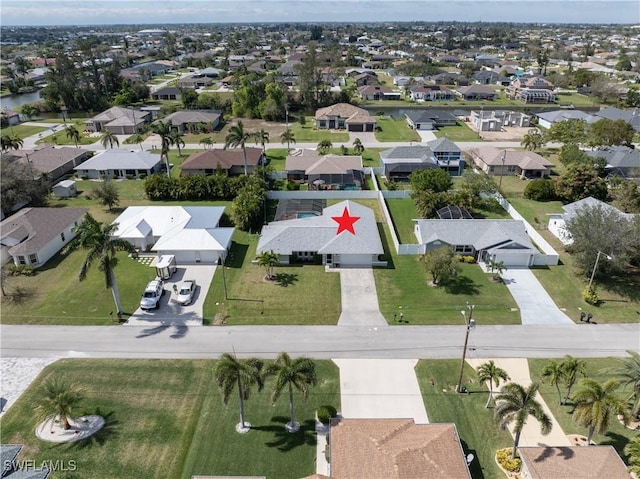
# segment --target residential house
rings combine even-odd
[[[455,96],[454,92],[447,88],[437,85],[417,84],[410,87],[409,91],[409,95],[412,100],[421,101],[436,101],[440,100],[447,101],[454,100]]]
[[[206,67],[208,68],[201,69],[199,73],[203,76],[205,77],[212,78],[218,78],[222,72],[224,70],[221,70],[217,68],[211,67]]]
[[[413,84],[423,83],[425,80],[425,78],[420,76],[416,77],[398,75],[393,77],[393,84],[398,87],[404,87],[409,86]]]
[[[2,118],[2,128],[5,128],[5,121],[7,126],[14,126],[20,124],[20,114],[12,110],[7,109],[3,109],[0,111],[0,115]]]
[[[602,147],[595,150],[586,151],[587,155],[594,158],[602,158],[606,161],[605,172],[610,176],[615,176],[633,180],[640,179],[640,151],[626,146],[610,146],[608,147]]]
[[[298,150],[287,156],[285,164],[285,169],[287,173],[287,180],[304,182],[309,184],[309,190],[328,190],[361,189],[365,182],[361,156],[320,155],[316,150],[303,149]]]
[[[215,110],[180,110],[166,116],[162,121],[170,123],[172,128],[177,130],[182,133],[190,131],[196,126],[201,129],[206,129],[206,131],[213,131],[221,124],[222,112]]]
[[[447,126],[455,126],[457,123],[456,117],[449,111],[428,109],[429,110],[408,110],[405,114],[409,128],[416,130],[434,130],[440,127]]]
[[[471,157],[476,166],[489,175],[518,175],[524,178],[528,178],[545,177],[550,175],[553,165],[544,158],[535,152],[529,151],[500,150],[492,146],[482,146],[469,151]]]
[[[64,180],[59,182],[52,187],[52,192],[56,198],[64,198],[73,197],[77,195],[77,191],[76,182],[73,180]]]
[[[354,79],[357,87],[369,85],[378,85],[380,84],[375,72],[371,71],[366,71],[355,76]]]
[[[244,157],[242,149],[231,150],[217,149],[205,150],[207,151],[192,154],[184,161],[180,167],[182,175],[213,175],[217,169],[220,169],[228,175],[237,175],[244,174]],[[262,148],[246,147],[247,170],[250,174],[259,165],[266,161]]]
[[[486,262],[490,260],[504,262],[505,266],[512,267],[516,266],[527,267],[533,265],[537,251],[536,247],[532,244],[525,228],[524,222],[519,220],[493,219],[414,219],[414,233],[420,246],[420,254],[443,247],[450,247],[458,254],[465,256],[472,256],[479,261]]]
[[[464,169],[464,161],[461,156],[461,150],[456,144],[445,138],[440,138],[429,142],[425,145],[401,146],[380,152],[381,165],[384,169],[384,174],[388,179],[399,180],[407,180],[410,174],[415,171],[439,168],[444,170],[452,176],[460,176]]]
[[[178,264],[217,264],[219,259],[224,259],[231,244],[234,227],[220,227],[219,223],[224,211],[225,207],[195,206],[134,206],[128,208],[112,223],[117,225],[112,237],[126,240],[142,251],[155,251],[159,256],[173,255]]]
[[[178,79],[178,87],[185,89],[195,89],[212,85],[215,81],[211,78],[199,75],[193,75],[185,78]]]
[[[33,150],[16,150],[7,152],[2,156],[24,164],[28,164],[34,173],[46,174],[50,181],[55,181],[67,174],[72,173],[74,168],[89,158],[94,152],[80,148],[66,147],[55,147],[52,145],[37,145]]]
[[[21,210],[0,222],[0,241],[1,263],[3,264],[11,258],[16,266],[27,266],[38,268],[42,266],[75,237],[75,228],[82,223],[82,218],[88,210],[84,208],[32,208],[28,207]]]
[[[435,84],[440,85],[452,85],[465,86],[469,84],[469,80],[464,76],[458,73],[450,72],[443,72],[445,73],[436,74],[430,78]]]
[[[549,130],[553,124],[563,121],[570,120],[583,120],[591,124],[599,119],[595,116],[580,110],[554,110],[552,111],[547,111],[536,113],[535,115],[538,119],[538,125]]]
[[[80,178],[95,179],[125,179],[142,178],[161,171],[162,167],[162,160],[160,155],[151,153],[144,151],[134,151],[115,149],[108,149],[97,154],[73,169]]]
[[[366,85],[358,88],[358,94],[362,100],[371,100],[375,101],[390,100],[400,100],[401,94],[385,86],[377,85]]]
[[[93,132],[109,131],[115,134],[135,134],[141,132],[145,124],[149,121],[151,116],[149,112],[115,106],[85,121],[85,127],[88,131]]]
[[[601,110],[593,114],[600,119],[605,118],[603,119],[617,120],[621,119],[628,123],[632,125],[636,132],[640,132],[640,112],[638,108],[635,108],[631,110],[624,110],[612,107],[608,107]]]
[[[328,107],[317,109],[315,116],[316,128],[323,129],[346,129],[347,131],[362,132],[374,132],[376,123],[374,119],[367,110],[345,103],[338,103]]]
[[[618,215],[622,219],[632,219],[635,215],[628,213],[624,213],[617,208],[611,205],[592,197],[588,197],[562,206],[563,213],[557,213],[549,214],[548,230],[564,244],[567,245],[571,244],[573,240],[566,227],[567,222],[579,214],[584,210],[588,210],[597,208],[614,215]]]
[[[511,79],[493,71],[489,71],[483,70],[484,71],[477,72],[472,75],[473,78],[477,84],[486,85],[496,85],[507,86],[511,83]]]
[[[519,77],[507,88],[506,93],[509,98],[521,100],[525,103],[553,103],[556,97],[553,91],[555,88],[553,84],[544,78],[536,76],[531,76],[527,77]]]
[[[457,94],[464,100],[479,100],[483,101],[488,100],[495,100],[498,96],[497,92],[492,88],[487,86],[475,84],[468,86],[464,86],[457,88]]]
[[[500,110],[490,111],[480,111],[472,110],[470,116],[470,120],[475,126],[478,131],[500,131],[506,127],[530,127],[530,118],[527,114],[520,112]]]
[[[182,100],[182,90],[179,88],[171,86],[166,87],[162,88],[151,93],[151,98],[156,101],[165,100]]]
[[[414,419],[350,419],[342,418],[332,420],[330,428],[330,439],[331,449],[330,462],[331,478],[340,479],[366,478],[371,479],[438,478],[455,479],[471,479],[465,456],[455,424],[416,424]]]
[[[568,478],[591,479],[629,479],[630,475],[623,461],[611,445],[602,446],[578,446],[568,447],[564,446],[548,447],[519,447],[518,452],[522,462],[520,477],[524,479],[560,479]]]
[[[279,255],[280,264],[288,264],[298,261],[312,261],[317,257],[321,257],[321,264],[336,267],[354,266],[365,267],[387,264],[377,260],[384,252],[376,222],[374,212],[361,204],[346,200],[323,209],[320,216],[311,215],[289,220],[271,222],[263,227],[257,247],[257,254],[272,251]],[[358,218],[351,223],[353,231],[341,227],[346,223],[340,223],[337,219],[342,217]]]

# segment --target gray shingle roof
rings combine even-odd
[[[150,153],[143,151],[131,151],[115,149],[110,149],[98,154],[74,168],[76,170],[102,170],[125,169],[151,169],[162,161],[160,155]]]
[[[383,249],[373,211],[366,207],[352,201],[346,200],[324,209],[321,216],[288,220],[269,223],[263,228],[257,249],[257,253],[274,250],[278,254],[289,255],[296,251],[316,251],[320,254],[383,254]],[[331,217],[341,216],[346,207],[350,215],[361,217],[354,224],[355,236],[346,230],[336,235],[338,225]]]
[[[612,146],[590,151],[586,151],[586,154],[591,157],[598,158],[604,158],[608,167],[619,168],[640,168],[640,151],[624,146]]]

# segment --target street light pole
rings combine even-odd
[[[467,319],[466,311],[462,309],[461,313],[465,319],[465,323],[466,327],[465,336],[460,369],[459,378],[456,387],[456,392],[460,393],[463,392],[462,381],[463,377],[463,373],[466,356],[468,341],[470,330],[475,327],[475,321],[472,317],[473,315],[473,311],[475,306],[467,303],[467,307],[469,311],[469,315]]]
[[[218,259],[218,264],[221,268],[222,272],[223,285],[224,295],[225,300],[229,299],[228,298],[227,291],[226,279],[224,269],[224,261],[220,256]]]
[[[601,252],[602,251],[598,251],[595,263],[592,272],[588,286],[588,291],[591,291],[592,285],[596,271],[601,254],[602,255],[604,255],[608,260],[612,260],[612,256],[606,254]]]

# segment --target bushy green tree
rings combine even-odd
[[[262,180],[256,176],[252,176],[242,189],[240,189],[231,206],[231,213],[232,219],[236,227],[247,232],[251,229],[258,229],[263,219],[263,209],[265,205],[266,197],[266,186]]]
[[[524,193],[525,198],[537,201],[550,201],[556,198],[555,184],[553,180],[540,178],[539,179],[535,179],[529,182],[525,188]]]
[[[93,189],[93,193],[101,202],[103,206],[107,206],[109,211],[112,211],[113,207],[119,205],[119,193],[118,189],[116,185],[113,181],[109,180],[105,180],[98,183]]]
[[[635,132],[633,126],[629,123],[621,119],[617,120],[612,120],[603,118],[591,124],[588,130],[588,139],[587,144],[591,147],[607,146],[626,145],[631,145]]]
[[[439,285],[444,282],[445,282],[452,276],[456,274],[461,270],[452,248],[446,247],[441,247],[428,252],[420,258],[428,272],[432,277],[432,283],[435,285]]]
[[[590,196],[600,200],[605,201],[608,197],[609,193],[606,181],[601,177],[602,170],[588,163],[573,163],[569,165],[566,173],[556,181],[555,189],[557,196],[568,203],[577,201]]]
[[[436,193],[447,192],[453,187],[453,181],[450,175],[442,169],[438,168],[434,168],[432,169],[413,171],[409,176],[409,180],[414,193],[419,194],[425,191],[430,191]]]

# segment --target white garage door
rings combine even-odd
[[[503,261],[506,266],[529,266],[530,264],[531,254],[528,252],[500,252],[496,254],[496,261]]]
[[[175,255],[177,265],[186,264],[217,264],[218,258],[218,253],[214,251],[162,251],[161,254],[170,254]]]
[[[341,266],[349,265],[351,266],[355,265],[362,266],[371,266],[372,260],[371,255],[353,255],[343,254],[339,256],[339,262]]]

